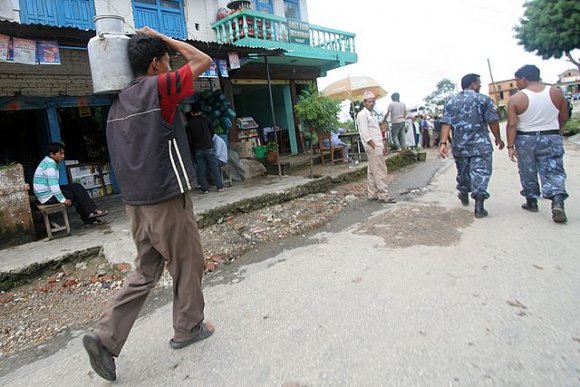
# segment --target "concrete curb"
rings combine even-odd
[[[330,191],[334,186],[359,180],[367,174],[367,168],[366,164],[333,176],[326,175],[296,186],[279,193],[269,193],[213,208],[196,214],[199,229],[223,222],[228,217],[240,213],[246,213],[269,206],[283,203],[306,195]],[[48,269],[55,270],[65,263],[81,261],[91,256],[102,254],[110,262],[103,244],[66,253],[41,262],[36,262],[20,269],[7,272],[0,272],[0,291],[7,291],[29,278],[38,276]],[[386,160],[389,171],[394,171],[403,167],[417,162],[417,155],[412,151],[408,150],[400,153],[389,155]]]
[[[75,263],[80,262],[90,257],[102,255],[103,251],[102,246],[96,246],[76,251],[67,253],[59,257],[41,262],[37,262],[17,271],[4,272],[0,272],[0,291],[7,291],[20,284],[19,283],[31,278],[39,277],[44,272],[48,270],[55,270],[64,264],[69,263]]]
[[[326,175],[284,191],[280,193],[270,193],[247,199],[221,206],[202,212],[196,214],[196,218],[199,228],[207,227],[221,222],[228,217],[240,212],[245,213],[259,209],[268,206],[282,203],[311,194],[330,191],[334,186],[358,180],[362,177],[366,176],[368,166],[364,165],[352,169],[334,176]],[[386,161],[389,171],[394,171],[403,167],[417,162],[417,157],[415,152],[409,150],[403,152],[391,155],[387,157]]]

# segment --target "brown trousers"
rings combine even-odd
[[[201,286],[205,260],[190,197],[186,194],[175,197],[163,202],[151,205],[135,206],[125,205],[137,251],[137,256],[135,260],[135,270],[126,280],[123,287],[115,295],[103,313],[94,331],[104,345],[114,356],[118,356],[141,309],[147,297],[160,278],[165,265],[173,279],[173,316],[174,340],[181,341],[191,338],[194,328],[204,320],[204,300]]]
[[[384,157],[382,145],[376,145],[374,149],[369,146],[365,146],[365,151],[368,158],[367,176],[368,186],[368,197],[371,199],[376,199],[385,200],[389,198],[388,187],[388,172]]]

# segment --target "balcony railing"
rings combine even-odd
[[[218,43],[227,43],[231,44],[246,38],[250,38],[273,42],[292,44],[301,44],[320,49],[356,54],[354,38],[356,34],[331,29],[288,19],[251,10],[241,10],[211,25],[216,33]]]

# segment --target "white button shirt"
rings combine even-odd
[[[367,147],[370,140],[372,139],[376,146],[383,147],[383,139],[378,120],[374,113],[370,111],[366,107],[357,114],[357,123],[360,136],[363,143]]]

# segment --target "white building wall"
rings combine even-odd
[[[134,20],[131,0],[114,1],[112,0],[94,0],[95,8],[95,15],[117,15],[123,17],[125,21],[125,33],[132,34],[134,33]]]
[[[0,20],[5,20],[17,22],[20,22],[19,11],[20,11],[19,0],[0,0]]]
[[[225,1],[211,0],[186,0],[185,5],[185,11],[187,38],[190,39],[204,41],[215,41],[215,34],[211,28],[211,25],[216,19],[217,10],[220,3],[225,3]]]

